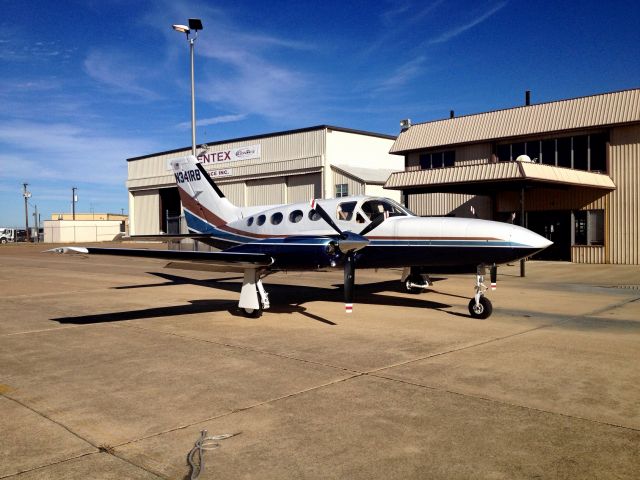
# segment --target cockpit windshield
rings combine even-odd
[[[361,209],[372,222],[378,215],[396,216],[404,216],[413,215],[412,213],[391,199],[373,199],[363,202]]]

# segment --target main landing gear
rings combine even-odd
[[[240,311],[248,318],[257,318],[261,316],[264,310],[270,307],[268,295],[262,283],[261,278],[262,272],[255,269],[245,269],[244,274],[243,283],[240,296],[239,307]]]
[[[484,284],[484,277],[486,273],[486,265],[478,265],[477,270],[476,277],[475,294],[468,304],[468,309],[471,316],[478,319],[486,319],[492,314],[492,304],[490,300],[484,296],[487,288]],[[494,265],[490,267],[491,281],[491,288],[495,289],[497,273],[497,267]]]
[[[415,267],[404,267],[401,282],[405,291],[408,293],[417,294],[421,293],[433,285],[428,275],[421,272],[419,268]]]

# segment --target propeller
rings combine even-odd
[[[348,231],[342,231],[335,223],[331,217],[314,199],[311,203],[311,206],[329,226],[337,232],[339,236],[337,243],[339,250],[345,255],[344,270],[344,287],[345,313],[352,313],[356,263],[355,253],[369,244],[369,240],[364,235],[376,228],[386,219],[386,215],[380,215],[369,224],[358,234]]]

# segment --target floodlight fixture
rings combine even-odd
[[[188,35],[190,33],[190,29],[188,26],[180,24],[176,24],[172,25],[172,27],[176,31],[184,33]]]

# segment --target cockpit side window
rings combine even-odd
[[[337,208],[336,217],[339,220],[349,221],[352,219],[353,215],[357,202],[353,201],[348,202],[344,202],[339,204]]]
[[[367,216],[372,221],[380,215],[395,216],[406,216],[407,214],[401,207],[393,202],[381,199],[366,200],[362,205],[362,210]]]

